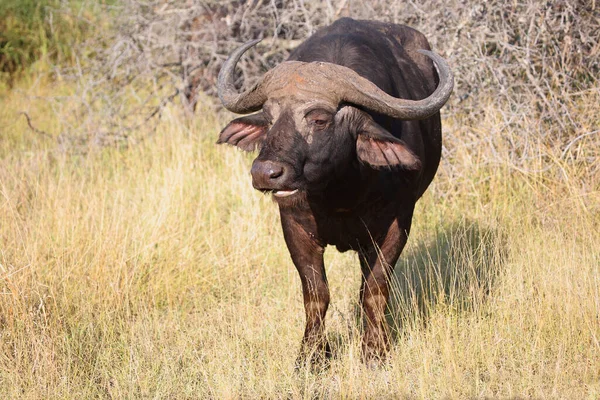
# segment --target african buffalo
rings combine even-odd
[[[330,299],[323,258],[325,245],[335,245],[339,251],[354,250],[358,252],[362,273],[360,296],[365,318],[364,336],[362,341],[363,357],[368,362],[381,360],[389,349],[388,328],[384,315],[390,291],[390,276],[409,235],[414,206],[434,177],[439,163],[441,150],[441,124],[439,110],[445,104],[453,89],[453,77],[445,60],[432,52],[424,34],[405,26],[371,21],[360,21],[344,18],[317,32],[291,53],[289,59],[266,73],[259,83],[239,94],[234,85],[234,69],[242,54],[259,41],[248,42],[233,52],[223,66],[218,79],[218,92],[223,105],[232,112],[243,114],[262,110],[258,113],[234,119],[220,133],[218,143],[227,143],[248,151],[261,149],[251,168],[253,187],[263,192],[271,193],[279,208],[284,238],[301,280],[307,321],[298,362],[321,359],[331,353],[324,334],[324,319]]]

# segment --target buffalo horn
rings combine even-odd
[[[373,83],[347,67],[323,62],[313,63],[285,62],[267,73],[263,79],[253,87],[242,93],[237,92],[234,85],[234,72],[235,66],[244,52],[261,40],[255,40],[246,43],[234,51],[227,60],[219,73],[217,85],[219,98],[227,109],[236,113],[247,113],[259,110],[267,99],[269,88],[269,82],[285,79],[289,71],[287,67],[298,64],[318,68],[311,70],[313,74],[318,72],[321,78],[316,80],[319,86],[318,90],[322,90],[339,95],[338,100],[358,105],[370,110],[399,119],[410,120],[424,119],[438,112],[448,99],[453,89],[454,81],[452,72],[444,59],[431,51],[423,50],[417,51],[432,59],[438,71],[439,83],[434,92],[426,98],[421,100],[412,100],[393,97],[379,88]]]
[[[439,83],[436,89],[430,96],[421,100],[411,100],[392,97],[383,91],[370,81],[360,76],[352,70],[331,65],[336,70],[336,74],[345,85],[340,94],[344,101],[365,107],[370,110],[399,119],[410,120],[424,119],[438,112],[448,99],[453,89],[454,81],[452,73],[444,59],[431,51],[423,50],[417,50],[422,54],[426,55],[433,60],[437,68],[439,77]]]
[[[236,65],[243,54],[250,48],[257,44],[262,39],[256,39],[248,42],[236,49],[228,58],[222,67],[218,76],[217,87],[218,95],[224,107],[229,110],[235,113],[244,114],[260,110],[267,98],[262,85],[262,81],[258,83],[251,88],[242,93],[238,93],[234,84],[234,73]]]

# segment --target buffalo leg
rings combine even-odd
[[[399,228],[396,220],[390,228],[382,243],[375,243],[360,250],[359,255],[362,272],[362,282],[360,292],[360,298],[364,314],[365,328],[362,344],[363,356],[367,363],[376,362],[383,359],[389,350],[389,328],[385,318],[385,314],[390,292],[390,282],[394,267],[406,243],[408,235],[408,230]]]
[[[324,319],[329,305],[330,297],[323,261],[324,246],[320,245],[306,230],[304,226],[299,223],[291,216],[287,216],[283,211],[281,214],[284,237],[292,259],[298,271],[301,280],[306,319],[306,324],[301,346],[300,354],[297,361],[297,366],[301,366],[308,358],[312,363],[317,363],[325,358],[330,357],[330,349],[324,335]]]

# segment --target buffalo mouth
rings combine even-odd
[[[299,190],[300,189],[295,189],[293,190],[273,190],[272,192],[273,196],[280,198],[284,198],[287,197],[292,196],[298,192]]]
[[[283,198],[292,196],[303,191],[299,188],[284,188],[262,187],[258,187],[254,186],[254,190],[255,189],[265,194],[270,194],[274,196],[274,197]]]

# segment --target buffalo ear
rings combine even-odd
[[[419,170],[421,167],[421,162],[417,156],[409,149],[405,142],[395,137],[382,127],[370,118],[369,118],[358,133],[356,147],[359,160],[375,168],[394,167],[399,166],[409,170]]]
[[[255,114],[245,116],[232,120],[220,133],[217,144],[225,143],[236,146],[246,151],[252,151],[261,146],[269,126],[269,122],[264,113],[260,112]]]

